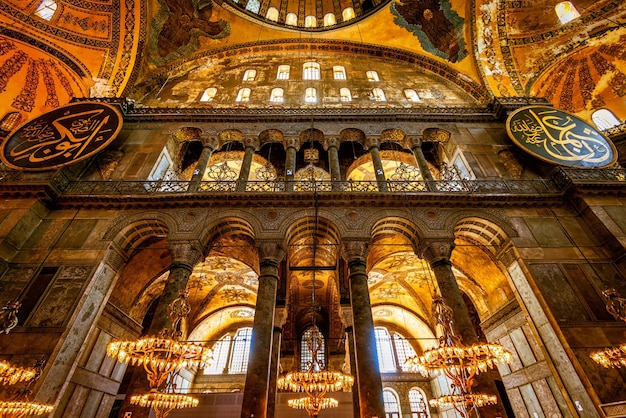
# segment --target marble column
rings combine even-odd
[[[217,138],[202,138],[203,142],[203,147],[202,151],[195,168],[194,173],[190,181],[188,190],[191,192],[196,192],[198,186],[202,180],[207,167],[213,152],[218,148],[218,142]]]
[[[297,143],[297,138],[285,138],[286,146],[285,174],[285,191],[294,191],[294,182],[296,167]]]
[[[260,274],[258,280],[258,287],[250,353],[246,377],[241,414],[241,418],[266,418],[268,402],[268,391],[270,376],[270,368],[273,344],[272,340],[274,329],[275,304],[277,295],[279,262],[284,254],[280,244],[272,241],[258,243],[258,247],[260,263]]]
[[[423,153],[422,146],[422,139],[419,137],[409,137],[410,146],[416,160],[417,165],[420,171],[422,178],[426,183],[427,189],[430,191],[437,191],[434,178]]]
[[[253,157],[255,152],[258,147],[258,138],[245,138],[244,141],[245,149],[241,167],[237,181],[236,192],[246,192],[246,185],[249,178]]]
[[[339,138],[326,138],[326,144],[329,161],[329,169],[332,182],[332,191],[341,191],[341,178],[339,158]]]
[[[377,183],[378,185],[379,191],[388,191],[386,180],[383,167],[379,149],[379,138],[369,137],[366,140],[366,145],[371,156]]]
[[[357,370],[355,351],[353,319],[352,311],[351,307],[348,307],[341,305],[341,313],[342,321],[345,327],[345,331],[347,340],[350,372],[354,378],[354,385],[352,390],[353,410],[353,418],[360,418],[359,395],[358,387],[359,385]]]
[[[344,240],[342,250],[348,266],[349,274],[350,296],[354,327],[354,350],[356,361],[356,371],[358,383],[360,418],[384,418],[385,416],[382,392],[382,383],[379,369],[373,319],[370,302],[366,264],[367,242],[359,240]]]
[[[281,345],[282,331],[286,318],[287,311],[284,307],[278,308],[275,309],[272,343],[272,349],[270,367],[268,394],[267,415],[268,418],[274,418],[275,412],[277,389],[277,381],[279,372],[280,360],[280,349]]]
[[[462,343],[469,346],[480,342],[473,324],[471,318],[452,268],[452,264],[450,260],[454,247],[453,238],[449,239],[425,240],[421,250],[423,258],[427,260],[430,265],[436,280],[442,299],[453,311],[453,328],[458,336],[462,337]],[[489,417],[507,417],[498,391],[494,381],[498,376],[497,370],[489,370],[477,375],[474,391],[496,395],[498,399],[498,404],[480,408],[480,416]]]

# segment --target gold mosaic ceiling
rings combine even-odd
[[[178,77],[206,62],[224,57],[238,58],[238,66],[251,57],[271,59],[275,45],[298,48],[297,44],[313,44],[311,55],[337,60],[347,55],[381,57],[400,68],[409,66],[438,78],[442,84],[455,85],[486,104],[493,96],[546,96],[559,108],[575,112],[586,119],[598,107],[610,108],[621,120],[626,119],[626,27],[626,4],[620,0],[574,0],[581,17],[569,23],[561,25],[554,11],[557,0],[502,1],[498,0],[406,0],[389,2],[317,1],[296,2],[265,0],[248,7],[255,1],[140,0],[108,0],[100,2],[76,0],[56,0],[56,9],[49,21],[37,16],[40,0],[6,0],[0,6],[0,113],[18,112],[22,121],[68,102],[73,97],[125,97],[141,90],[135,86],[159,90],[167,79]],[[315,16],[317,30],[305,31],[283,23],[288,13],[296,13],[300,26],[306,16]],[[344,21],[341,12],[349,6],[355,10],[356,18]],[[278,11],[277,23],[265,17],[270,7]],[[335,15],[336,24],[324,27],[324,15]]]

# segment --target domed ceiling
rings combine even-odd
[[[189,81],[202,69],[207,78],[234,91],[241,80],[220,78],[226,65],[246,66],[246,61],[259,63],[259,55],[274,60],[282,54],[290,54],[294,58],[326,59],[332,54],[335,66],[351,60],[373,62],[378,59],[454,91],[456,96],[468,95],[470,104],[485,105],[494,97],[545,96],[557,106],[588,118],[592,110],[602,107],[610,109],[622,120],[626,119],[624,78],[625,74],[626,4],[620,0],[576,0],[574,4],[582,16],[566,24],[561,24],[554,10],[558,0],[536,0],[506,2],[499,0],[399,0],[393,1],[317,0],[107,0],[101,1],[55,0],[55,10],[46,19],[39,16],[40,0],[7,0],[0,4],[0,38],[3,46],[14,45],[15,49],[0,47],[0,81],[6,86],[0,89],[0,114],[18,112],[23,121],[55,107],[55,91],[59,106],[75,97],[132,97],[141,104],[155,106],[155,91],[168,90],[174,95],[172,82],[186,80],[186,86],[197,93],[210,86],[200,82],[190,87]],[[18,55],[40,64],[15,66]],[[371,102],[343,104],[339,106],[372,106]],[[58,71],[42,70],[53,61]],[[225,101],[221,106],[240,106],[233,101]],[[322,85],[329,76],[322,75]]]

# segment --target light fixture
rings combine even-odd
[[[461,343],[461,339],[455,335],[453,327],[453,310],[445,304],[441,296],[435,295],[433,299],[433,310],[437,326],[439,330],[439,346],[425,351],[421,356],[417,356],[407,359],[405,366],[409,371],[418,372],[430,377],[442,374],[452,382],[451,387],[453,393],[430,400],[431,406],[439,406],[450,405],[464,417],[469,417],[468,409],[494,404],[498,401],[496,396],[479,393],[472,393],[472,387],[478,374],[494,367],[499,363],[509,363],[512,358],[511,353],[499,344],[480,343],[468,346]]]
[[[194,407],[196,407],[200,404],[198,399],[188,395],[176,393],[170,393],[160,392],[154,388],[149,394],[132,396],[129,403],[145,407],[150,407],[154,409],[157,418],[164,418],[173,410]]]
[[[0,334],[8,334],[11,330],[17,326],[18,320],[17,313],[22,304],[21,302],[16,300],[17,301],[9,301],[6,305],[2,307],[2,311],[0,313]]]
[[[626,342],[617,347],[607,347],[601,350],[592,353],[590,356],[595,362],[607,368],[617,368],[626,367]],[[626,299],[620,297],[615,289],[611,288],[603,291],[603,295],[607,298],[606,308],[609,313],[615,318],[626,322]]]
[[[288,405],[293,408],[306,410],[310,417],[317,417],[320,411],[327,408],[334,408],[338,406],[338,400],[324,397],[328,392],[349,391],[354,383],[354,379],[351,375],[336,371],[325,370],[323,362],[318,357],[322,348],[323,340],[318,328],[315,323],[315,313],[316,309],[315,298],[316,283],[315,266],[318,237],[318,204],[317,195],[315,191],[315,222],[312,240],[312,257],[313,261],[312,272],[312,286],[311,309],[313,310],[311,331],[306,341],[308,349],[311,355],[311,360],[307,362],[307,370],[290,372],[277,379],[277,388],[294,392],[304,392],[307,396],[302,398],[289,400]]]
[[[19,382],[29,381],[36,376],[37,370],[29,367],[25,368],[14,366],[4,360],[0,360],[0,385],[13,385]]]
[[[0,367],[3,369],[2,374],[12,369],[20,371],[14,372],[13,376],[20,376],[13,383],[11,379],[7,380],[3,377],[0,383],[4,385],[8,384],[12,384],[23,381],[27,382],[25,386],[15,391],[10,399],[0,401],[0,416],[17,416],[17,417],[48,414],[53,411],[53,405],[40,403],[35,401],[28,400],[32,394],[30,387],[41,375],[45,364],[45,360],[40,360],[31,368],[21,368],[13,366],[4,361],[0,362]]]
[[[113,341],[107,345],[107,354],[123,363],[134,365],[142,365],[146,371],[151,390],[148,394],[132,397],[130,402],[141,406],[152,407],[160,418],[164,418],[173,409],[198,406],[197,399],[186,395],[166,392],[172,389],[172,376],[182,369],[191,367],[200,368],[208,367],[212,359],[212,351],[204,346],[184,341],[184,336],[180,328],[191,309],[188,303],[188,294],[187,290],[181,290],[178,296],[169,306],[169,315],[172,321],[171,330],[165,329],[157,336],[149,336],[129,341]],[[163,389],[163,384],[169,377],[170,381]]]

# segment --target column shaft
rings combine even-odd
[[[280,357],[280,351],[282,332],[282,327],[274,326],[273,330],[272,349],[270,365],[270,370],[268,392],[267,417],[270,418],[274,418],[277,392],[277,382]]]
[[[374,169],[378,186],[380,191],[388,191],[387,186],[386,180],[383,167],[379,149],[377,146],[371,146],[369,149],[371,156]]]
[[[353,418],[360,418],[359,390],[358,391],[359,383],[355,352],[355,347],[354,330],[352,326],[346,328],[346,333],[348,341],[349,353],[350,369],[355,381],[352,392],[353,404]]]
[[[436,187],[434,183],[435,180],[429,167],[425,157],[422,150],[421,143],[420,141],[419,143],[413,146],[412,149],[417,164],[423,179],[426,183],[428,190],[436,191]]]
[[[382,389],[382,383],[379,369],[373,318],[370,303],[367,274],[365,272],[365,259],[355,258],[348,262],[349,271],[350,295],[354,322],[354,345],[358,378],[359,405],[361,418],[385,417]]]
[[[278,261],[265,258],[260,262],[260,272],[250,354],[246,378],[241,415],[242,418],[266,418],[268,401],[268,389],[270,373],[270,367],[272,352],[272,336],[274,325],[274,311],[277,294],[278,274]]]
[[[248,179],[249,178],[252,161],[255,150],[254,146],[248,144],[245,148],[244,156],[238,178],[236,192],[245,192]]]
[[[341,176],[340,169],[338,148],[334,145],[330,145],[328,148],[329,166],[332,183],[332,191],[341,191]]]
[[[195,168],[194,173],[190,181],[189,191],[193,192],[197,191],[197,188],[202,179],[214,150],[210,145],[204,144],[202,151]]]
[[[152,321],[149,330],[149,334],[153,335],[157,335],[162,329],[166,328],[170,329],[171,321],[168,315],[168,308],[172,301],[178,297],[180,291],[185,289],[190,275],[192,271],[191,267],[186,264],[176,263],[171,266],[168,278],[160,298]]]
[[[286,191],[294,191],[294,181],[296,166],[296,155],[297,151],[295,147],[296,146],[288,145],[286,149],[285,172],[285,187]]]

